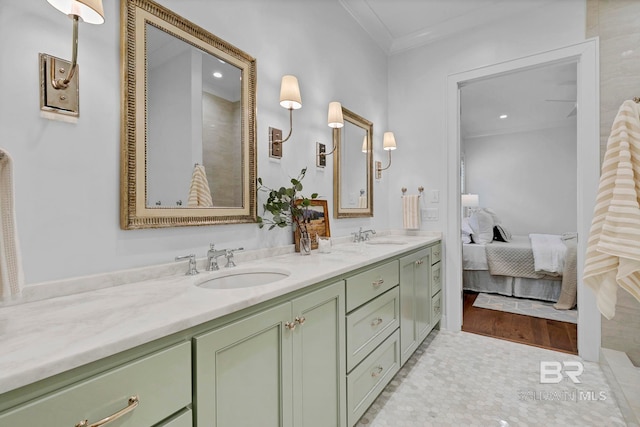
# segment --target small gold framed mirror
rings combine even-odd
[[[121,228],[126,229],[150,228],[256,222],[256,60],[246,53],[151,0],[121,0],[122,74],[121,205]]]
[[[334,148],[334,218],[373,217],[373,164],[372,145],[373,123],[342,106],[344,126],[333,130]]]

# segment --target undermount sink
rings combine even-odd
[[[373,245],[403,245],[407,244],[407,242],[402,240],[383,238],[377,238],[370,240],[366,241],[366,244]]]
[[[233,289],[254,287],[269,284],[286,278],[291,274],[288,271],[275,269],[259,269],[235,269],[228,271],[218,272],[215,276],[199,282],[195,286],[208,289]]]

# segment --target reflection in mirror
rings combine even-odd
[[[334,130],[334,145],[336,149],[334,156],[334,217],[338,218],[353,217],[362,217],[373,216],[372,171],[372,155],[371,144],[373,123],[343,107],[344,127]]]
[[[202,207],[242,207],[242,160],[241,129],[241,70],[147,23],[147,207],[172,205],[185,208]],[[204,184],[199,190],[205,192],[212,203],[202,203],[203,198],[189,197],[195,164],[203,166]]]
[[[255,118],[256,67],[254,58],[156,3],[148,0],[127,0],[122,2],[123,14],[122,28],[123,46],[122,56],[123,72],[123,126],[121,182],[121,226],[125,229],[248,222],[256,221],[256,163]]]

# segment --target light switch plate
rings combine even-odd
[[[433,203],[439,203],[439,190],[431,190],[430,195],[430,202]]]

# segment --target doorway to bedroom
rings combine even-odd
[[[489,77],[464,84],[460,89],[460,171],[463,307],[463,330],[541,347],[577,354],[577,311],[576,306],[577,284],[576,257],[577,215],[577,61],[573,59],[550,63]]]

